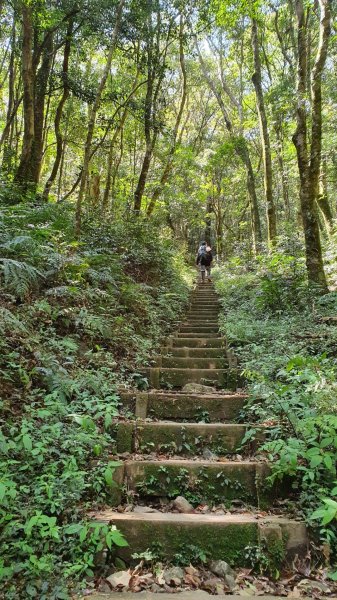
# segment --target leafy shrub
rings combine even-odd
[[[337,307],[337,294],[332,292],[322,297],[316,296],[313,290],[306,287],[302,274],[302,264],[294,262],[293,257],[276,256],[259,259],[253,271],[247,272],[241,264],[215,270],[216,286],[221,296],[223,311],[221,319],[221,328],[240,359],[243,372],[247,380],[250,396],[240,418],[244,422],[267,424],[267,440],[260,449],[272,463],[272,479],[283,479],[287,482],[290,496],[296,497],[298,514],[305,517],[315,533],[322,541],[330,543],[334,556],[337,556],[337,514],[336,510],[337,480],[336,468],[337,456],[337,421],[336,408],[337,364],[336,360],[337,332],[335,327],[325,322],[323,317],[334,313]]]
[[[138,221],[103,225],[93,222],[87,225],[80,243],[74,237],[72,208],[65,205],[30,205],[23,203],[18,206],[6,205],[0,213],[0,376],[3,419],[1,436],[0,515],[1,535],[0,585],[9,600],[34,597],[41,599],[69,598],[80,582],[93,573],[95,556],[106,544],[109,548],[126,543],[118,531],[110,527],[92,526],[86,517],[87,511],[108,502],[115,464],[108,458],[111,442],[110,427],[119,410],[116,384],[132,382],[138,367],[146,364],[187,301],[189,274],[185,272],[183,256],[178,260],[170,240],[159,239],[151,225]]]

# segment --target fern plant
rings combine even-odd
[[[6,288],[17,297],[21,299],[25,298],[32,289],[37,288],[43,279],[45,279],[44,275],[36,268],[23,261],[19,261],[7,258],[0,258],[0,269],[1,277]]]
[[[25,326],[14,315],[11,311],[3,307],[0,307],[0,334],[5,335],[10,332],[11,334],[22,333],[26,331]]]

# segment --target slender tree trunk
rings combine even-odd
[[[247,187],[250,200],[252,220],[252,229],[254,250],[255,254],[260,245],[262,238],[261,226],[256,192],[254,172],[252,166],[248,147],[245,140],[242,138],[237,138],[234,133],[233,126],[221,95],[218,90],[214,82],[210,76],[195,37],[195,46],[198,54],[199,60],[204,77],[215,97],[221,110],[224,119],[225,125],[233,142],[236,154],[239,156],[246,168],[247,176]]]
[[[148,46],[147,58],[148,62],[147,69],[148,75],[144,114],[144,127],[146,147],[141,169],[134,195],[134,212],[140,213],[142,199],[149,170],[153,152],[157,135],[157,127],[151,134],[154,123],[154,85],[155,71],[152,43],[152,39]]]
[[[263,154],[264,174],[264,185],[267,210],[268,241],[270,245],[274,245],[276,240],[277,231],[276,222],[276,211],[273,196],[273,180],[272,163],[270,141],[267,117],[265,107],[262,83],[262,73],[260,55],[260,48],[258,36],[258,28],[256,19],[252,18],[252,44],[254,60],[254,65],[255,71],[252,77],[256,95],[256,100],[259,118]]]
[[[54,126],[56,141],[56,154],[54,163],[49,177],[45,185],[43,196],[45,200],[48,200],[50,190],[57,176],[60,165],[64,145],[64,141],[61,129],[61,124],[64,107],[70,93],[68,79],[69,61],[71,50],[71,43],[73,31],[73,19],[69,19],[64,50],[62,74],[63,86],[63,92],[56,110]]]
[[[331,207],[329,202],[328,195],[327,184],[326,167],[327,169],[326,160],[326,156],[322,161],[319,180],[319,191],[317,199],[317,203],[323,217],[326,230],[329,236],[331,235],[333,228],[333,215]]]
[[[211,215],[213,211],[212,202],[212,198],[209,196],[207,199],[206,213],[205,222],[206,223],[205,232],[204,237],[205,235],[205,239],[210,245],[211,243],[211,226],[212,224]]]
[[[91,150],[92,142],[96,120],[96,117],[101,101],[102,94],[105,87],[110,70],[113,56],[117,41],[120,25],[125,0],[120,0],[117,10],[115,26],[112,35],[112,39],[109,52],[102,76],[101,80],[98,87],[94,103],[90,112],[87,135],[85,145],[83,164],[80,187],[76,209],[76,217],[75,224],[76,234],[79,235],[81,230],[82,206],[83,199],[86,187],[86,183],[91,155]]]
[[[297,125],[293,138],[297,153],[297,157],[300,179],[300,201],[306,249],[306,264],[309,282],[320,287],[323,292],[327,292],[327,285],[324,271],[318,221],[316,207],[316,203],[318,196],[318,184],[321,159],[322,131],[322,115],[321,80],[326,58],[331,26],[331,20],[329,0],[319,0],[320,12],[320,32],[318,48],[314,66],[311,73],[311,103],[312,109],[311,146],[309,150],[307,115],[307,63],[308,59],[307,38],[307,20],[303,0],[295,0],[297,21],[298,71],[297,96],[297,109],[296,113]]]
[[[13,22],[11,38],[11,51],[9,65],[8,94],[8,99],[6,119],[6,123],[0,143],[0,148],[3,143],[4,148],[3,151],[3,156],[2,167],[5,172],[9,172],[11,164],[11,155],[12,153],[11,146],[8,142],[10,134],[11,125],[13,118],[13,111],[15,104],[15,58],[16,36],[16,20],[14,14],[13,18]]]
[[[290,219],[290,210],[289,193],[288,180],[287,173],[284,161],[283,152],[282,127],[281,121],[280,123],[277,117],[274,117],[274,129],[276,137],[277,144],[276,145],[276,150],[279,169],[281,180],[283,203],[286,220],[289,221]]]
[[[30,160],[35,132],[34,109],[34,89],[35,83],[32,52],[33,44],[32,6],[23,1],[21,9],[23,24],[22,57],[22,67],[23,87],[24,91],[23,98],[24,124],[24,130],[22,150],[20,161],[15,177],[15,181],[23,184],[30,182],[30,174],[29,172]]]
[[[185,61],[183,41],[183,20],[181,16],[180,24],[179,45],[179,54],[182,77],[182,91],[180,104],[174,128],[172,144],[168,155],[166,164],[162,174],[159,184],[155,189],[147,209],[147,216],[151,215],[158,199],[161,195],[168,180],[173,167],[174,155],[176,150],[179,130],[187,98],[187,81]]]
[[[44,123],[45,103],[46,93],[52,64],[53,52],[53,34],[47,34],[46,43],[43,50],[42,57],[42,62],[35,79],[35,91],[34,114],[34,136],[29,164],[29,169],[30,179],[36,186],[39,182],[43,156]]]

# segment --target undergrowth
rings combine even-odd
[[[296,500],[298,515],[306,519],[316,537],[325,549],[325,557],[330,552],[335,562],[337,551],[337,477],[336,473],[337,451],[337,413],[336,402],[337,380],[337,324],[326,318],[337,315],[337,292],[320,296],[307,287],[303,260],[278,250],[270,257],[259,258],[247,268],[238,259],[215,271],[216,287],[221,297],[222,309],[221,328],[238,357],[249,388],[249,400],[241,416],[242,420],[266,425],[267,439],[260,451],[265,453],[272,465],[272,479],[284,480],[288,484],[289,499]]]
[[[117,464],[108,459],[111,445],[110,424],[119,411],[118,386],[131,384],[138,376],[138,369],[148,363],[157,346],[184,308],[188,291],[183,255],[176,252],[170,239],[160,239],[152,226],[140,219],[118,224],[86,223],[80,242],[74,238],[72,209],[66,206],[24,204],[0,209],[0,378],[1,415],[0,536],[0,588],[6,600],[22,598],[67,599],[88,576],[93,576],[95,555],[104,548],[127,543],[118,531],[108,526],[94,526],[86,516],[88,510],[108,502],[114,487],[113,472]]]

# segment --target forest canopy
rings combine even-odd
[[[221,1],[188,3],[150,0],[142,2],[69,1],[49,2],[1,2],[1,15],[1,184],[5,201],[14,202],[29,195],[39,201],[76,204],[76,231],[79,236],[83,220],[102,214],[114,220],[137,215],[164,223],[182,243],[194,243],[203,227],[212,232],[219,257],[231,255],[239,249],[252,256],[266,247],[272,248],[284,236],[305,244],[308,280],[326,290],[321,243],[331,235],[335,208],[332,191],[336,176],[335,123],[336,118],[334,77],[336,54],[332,27],[335,5],[328,0],[307,2],[294,0],[269,2]]]

